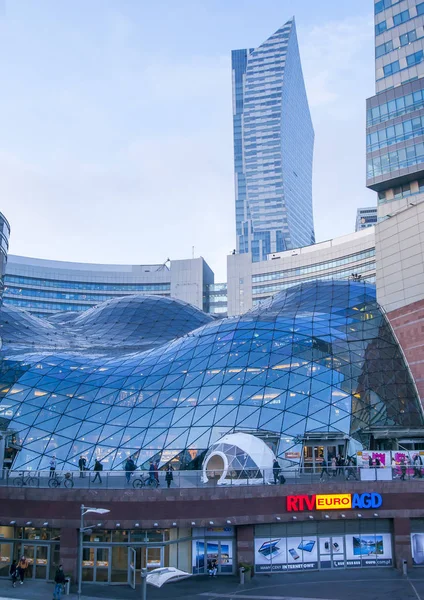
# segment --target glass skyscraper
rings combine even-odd
[[[264,260],[268,254],[311,244],[315,242],[312,209],[312,170],[314,135],[302,72],[294,17],[257,48],[234,50],[232,54],[233,109],[235,177],[237,253],[251,253],[253,261]]]
[[[376,95],[367,100],[367,186],[378,193],[378,217],[382,218],[424,199],[424,18],[424,2],[419,0],[376,0],[374,5],[375,19],[375,63]]]

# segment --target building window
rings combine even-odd
[[[410,19],[409,10],[405,10],[393,16],[394,27],[395,26],[397,26],[409,20]]]
[[[410,184],[405,184],[405,185],[397,187],[396,186],[393,190],[394,195],[394,199],[399,199],[411,195]]]
[[[424,2],[419,4],[416,7],[417,12],[417,16],[423,15],[424,13]]]
[[[379,14],[380,13],[394,4],[393,0],[381,0],[375,4],[375,14]],[[395,0],[395,2],[396,4],[396,0]]]
[[[400,66],[399,61],[395,61],[383,67],[384,75],[386,77],[391,75],[399,71],[400,70]]]
[[[420,63],[423,59],[424,54],[422,49],[420,50],[406,57],[408,67],[410,67]]]
[[[378,35],[382,33],[387,29],[387,25],[386,21],[382,21],[375,26],[375,34]]]
[[[378,58],[388,53],[393,50],[393,43],[391,39],[390,41],[386,42],[386,43],[376,47],[376,58]]]
[[[411,30],[411,31],[404,34],[400,36],[400,45],[403,46],[407,45],[411,43],[417,39],[416,32],[416,30]]]

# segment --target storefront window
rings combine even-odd
[[[390,522],[386,520],[357,520],[353,521],[313,522],[259,526],[255,527],[255,572],[286,571],[381,566],[392,566],[392,537],[390,531]]]
[[[113,531],[112,532],[112,542],[118,543],[119,542],[125,543],[129,541],[129,532],[127,531],[115,530]]]
[[[9,569],[13,559],[12,556],[12,544],[6,543],[0,543],[0,577],[7,577],[9,574]]]
[[[128,577],[128,547],[112,547],[111,583],[127,583]]]
[[[50,540],[50,531],[46,528],[42,528],[25,527],[23,530],[23,539],[36,540]]]
[[[0,540],[3,539],[13,539],[15,536],[15,530],[13,526],[0,526]]]

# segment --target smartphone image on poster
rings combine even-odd
[[[276,540],[271,540],[263,543],[261,547],[258,549],[258,553],[262,555],[265,558],[269,560],[273,557],[280,555],[281,551],[278,545],[281,539],[274,539]]]
[[[313,540],[302,540],[298,547],[299,550],[303,550],[307,552],[312,552],[313,549],[315,545],[315,541]]]
[[[333,542],[333,549],[337,552],[339,549],[339,544],[337,542]]]
[[[294,548],[290,549],[289,548],[289,552],[293,559],[295,560],[299,559],[299,556]]]

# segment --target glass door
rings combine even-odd
[[[136,550],[133,548],[129,548],[128,559],[128,583],[132,589],[135,589],[136,585],[136,557],[137,559]]]
[[[28,566],[25,574],[25,578],[29,578],[47,580],[50,561],[50,545],[21,544],[19,557],[24,556],[28,559]]]
[[[0,577],[8,577],[11,563],[13,559],[12,544],[8,543],[0,543]]]
[[[110,556],[111,548],[101,548],[99,547],[95,549],[96,551],[95,570],[95,574],[94,581],[99,582],[105,583],[110,581],[110,576],[109,572],[110,568]]]

